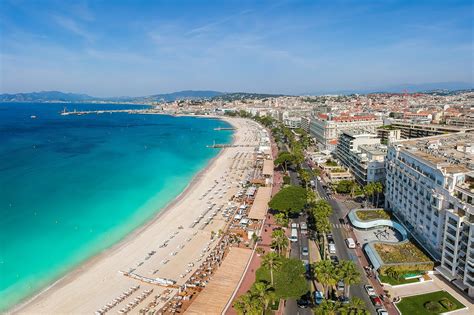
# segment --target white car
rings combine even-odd
[[[381,309],[377,309],[376,311],[378,315],[388,315],[388,313],[385,309],[379,308]]]
[[[331,243],[328,245],[329,253],[331,254],[335,254],[336,252],[336,248],[335,244]]]
[[[364,287],[366,291],[369,296],[377,295],[374,288],[370,285],[364,285]]]
[[[308,256],[308,248],[307,247],[303,247],[302,250],[302,255],[304,256]]]

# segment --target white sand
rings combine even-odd
[[[184,283],[198,267],[202,252],[210,240],[211,231],[217,231],[225,226],[224,218],[219,211],[209,225],[202,229],[203,222],[222,204],[225,210],[229,198],[237,191],[238,182],[247,174],[243,169],[253,158],[254,149],[258,142],[258,126],[252,121],[233,118],[227,120],[237,128],[234,135],[234,145],[254,145],[250,147],[234,147],[224,149],[203,172],[199,174],[182,194],[153,220],[143,227],[133,233],[122,242],[87,262],[33,298],[12,310],[13,313],[34,314],[91,314],[103,307],[131,287],[140,284],[140,289],[110,310],[107,314],[114,314],[147,289],[154,289],[153,293],[133,309],[133,313],[138,313],[139,309],[144,307],[166,288],[147,284],[120,274],[119,271],[127,271],[134,267],[134,273],[151,278],[161,277],[176,280],[178,285]],[[193,221],[206,211],[209,205],[208,201],[216,204],[195,227],[191,228]],[[168,246],[162,248],[158,246],[169,239]],[[146,260],[150,251],[157,252]],[[190,262],[194,262],[194,268],[187,267]],[[170,260],[166,264],[162,264],[162,260]],[[212,242],[209,247],[213,247],[216,242]],[[176,231],[180,232],[170,239]],[[193,269],[187,273],[185,269]],[[180,225],[184,229],[177,229]],[[185,274],[184,279],[179,276]],[[201,196],[207,192],[206,197]],[[171,254],[178,251],[176,255]]]

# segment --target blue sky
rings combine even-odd
[[[188,89],[209,89],[223,91],[239,91],[295,94],[386,86],[409,83],[445,82],[452,81],[473,82],[474,61],[473,26],[474,17],[472,1],[277,1],[98,1],[44,1],[0,0],[0,92],[20,92],[50,90],[85,93],[96,96],[145,95]]]

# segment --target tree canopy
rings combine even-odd
[[[269,207],[273,209],[281,212],[290,213],[298,213],[302,211],[306,203],[306,199],[307,197],[306,193],[306,189],[298,186],[291,185],[283,188],[275,195],[269,203]]]

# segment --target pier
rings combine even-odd
[[[216,131],[231,130],[235,130],[235,128],[231,127],[218,127],[213,129]]]
[[[65,110],[61,112],[62,117],[63,116],[72,115],[82,115],[95,114],[116,113],[140,114],[143,114],[156,113],[156,112],[150,109],[136,109],[130,110],[132,109],[128,109],[124,110],[103,110],[83,111],[75,111],[77,110],[71,111],[67,111]]]

